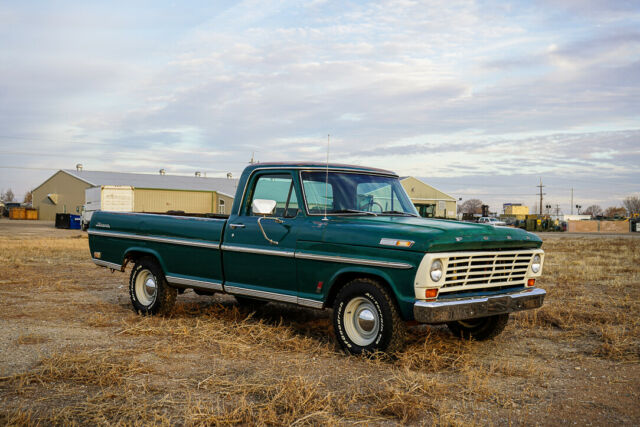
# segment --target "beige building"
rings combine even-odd
[[[209,178],[198,176],[183,176],[106,172],[75,170],[60,170],[33,190],[33,207],[39,210],[39,220],[55,220],[56,213],[81,214],[85,199],[85,190],[92,187],[113,186],[133,186],[134,212],[152,212],[183,211],[189,213],[219,213],[226,214],[230,212],[238,180],[229,178]]]
[[[457,216],[457,202],[455,198],[429,185],[414,177],[402,177],[400,180],[402,185],[421,216],[426,217],[449,218],[455,219]]]
[[[529,207],[523,205],[519,203],[507,203],[503,205],[504,214],[500,216],[502,220],[510,219],[525,220],[529,212]]]

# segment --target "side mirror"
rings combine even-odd
[[[252,202],[252,213],[259,215],[272,215],[275,211],[277,202],[275,200],[259,199],[254,199]]]

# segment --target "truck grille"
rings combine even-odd
[[[466,253],[460,256],[450,256],[446,262],[445,275],[445,282],[439,292],[451,292],[463,290],[509,286],[524,285],[526,280],[526,274],[534,253],[530,250],[516,253],[484,252],[470,255]]]

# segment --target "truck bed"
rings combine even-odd
[[[220,247],[223,232],[226,222],[225,218],[213,218],[142,213],[120,213],[99,211],[94,214],[89,230],[91,254],[95,263],[118,269],[124,264],[127,257],[136,254],[148,254],[158,259],[169,282],[175,285],[192,286],[211,289],[222,289],[221,284],[223,280]]]

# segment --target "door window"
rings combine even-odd
[[[276,200],[276,207],[274,216],[279,217],[287,217],[291,218],[297,215],[299,207],[293,181],[291,176],[286,174],[270,175],[263,175],[258,178],[255,185],[251,201],[257,199]],[[251,204],[249,207],[250,215],[257,216],[251,209]]]

